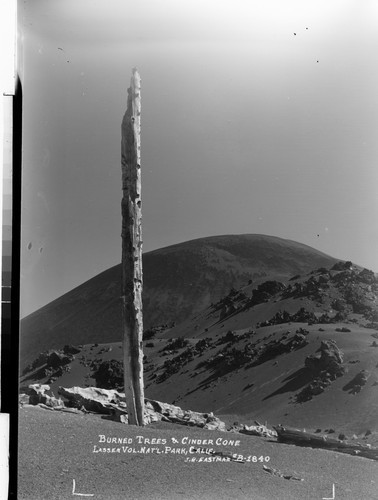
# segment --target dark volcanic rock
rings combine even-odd
[[[148,340],[154,337],[159,334],[161,334],[166,331],[174,327],[176,323],[174,322],[170,322],[172,323],[168,323],[160,325],[154,326],[143,331],[143,340]]]
[[[257,289],[253,290],[252,297],[250,301],[249,305],[254,305],[269,300],[272,296],[277,294],[284,290],[287,287],[282,283],[277,281],[271,280],[273,281],[267,281],[259,285]]]
[[[49,354],[46,361],[47,367],[50,367],[54,369],[67,364],[71,362],[73,358],[73,356],[68,356],[58,351],[54,350],[49,353]]]
[[[92,376],[96,381],[96,386],[104,389],[108,389],[117,388],[115,389],[123,388],[124,384],[123,375],[123,362],[116,360],[112,359],[101,362],[98,366],[94,366],[94,371]]]
[[[293,337],[284,342],[284,339],[271,341],[263,347],[259,353],[258,359],[255,361],[254,365],[257,365],[274,358],[282,354],[292,352],[290,351],[296,350],[308,345],[308,340],[307,342],[306,336],[301,333],[296,333]]]
[[[63,353],[67,355],[73,355],[77,354],[81,352],[82,347],[71,345],[65,345],[63,349]]]
[[[64,351],[58,350],[50,350],[39,354],[38,357],[23,370],[23,376],[34,370],[38,369],[34,376],[38,380],[49,376],[48,383],[50,383],[60,376],[66,371],[70,371],[70,362],[74,359],[74,355],[71,353],[64,353]]]
[[[348,391],[352,394],[355,394],[361,391],[362,387],[366,384],[370,376],[370,373],[366,370],[361,370],[361,371],[357,373],[353,379],[345,386],[344,386],[343,390]]]
[[[351,261],[347,261],[343,262],[344,261],[340,261],[335,264],[334,265],[331,269],[336,271],[340,271],[352,269],[353,265]]]
[[[314,372],[328,372],[332,379],[342,375],[345,370],[343,364],[343,354],[337,346],[335,341],[329,340],[321,341],[320,355],[316,356],[315,355],[309,356],[305,359],[305,367]]]
[[[297,394],[296,401],[302,403],[310,400],[314,396],[321,394],[331,383],[330,379],[326,377],[317,377],[301,391]]]
[[[378,282],[377,278],[375,276],[374,272],[365,268],[358,274],[358,280],[366,284],[373,284]]]
[[[348,328],[344,327],[340,327],[336,328],[336,330],[337,332],[348,333],[352,331]]]
[[[220,313],[219,320],[222,320],[227,317],[234,313],[237,310],[234,304],[229,304],[231,305],[224,305]]]
[[[311,355],[305,358],[305,366],[313,375],[313,380],[296,395],[296,401],[301,403],[309,400],[313,397],[321,393],[330,385],[332,381],[341,376],[345,373],[345,367],[343,363],[343,354],[333,340],[326,340],[321,342],[320,350],[320,355]]]
[[[269,320],[263,323],[260,323],[260,326],[266,326],[285,323],[290,322],[299,322],[304,323],[313,324],[318,322],[316,315],[312,312],[308,311],[302,307],[294,314],[290,314],[286,311],[279,311]]]

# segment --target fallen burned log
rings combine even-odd
[[[278,426],[273,426],[277,433],[277,441],[286,443],[315,448],[323,448],[335,451],[363,457],[375,460],[378,460],[378,448],[372,448],[369,444],[351,443],[343,441],[323,435],[316,434],[293,428]]]
[[[277,437],[277,433],[275,431],[268,429],[265,425],[259,424],[254,426],[249,426],[245,425],[238,431],[242,434],[257,436],[262,437],[276,438]]]
[[[285,479],[299,481],[304,481],[304,479],[300,477],[292,475],[293,474],[286,474],[277,469],[263,465],[263,467],[264,471],[273,475],[284,478]]]

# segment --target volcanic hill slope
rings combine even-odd
[[[227,235],[193,240],[146,253],[143,258],[144,282],[144,327],[148,328],[154,325],[174,322],[178,324],[196,314],[226,294],[231,287],[239,287],[252,280],[255,285],[268,279],[285,280],[296,274],[302,274],[319,267],[333,265],[337,260],[308,246],[292,241],[266,235]],[[121,266],[117,265],[105,271],[23,319],[21,323],[21,338],[20,347],[21,367],[35,358],[40,352],[50,348],[60,348],[63,343],[78,343],[115,342],[122,338],[121,317]]]
[[[345,261],[296,274],[282,281],[270,279],[234,288],[194,316],[171,328],[165,326],[146,329],[144,337],[146,397],[175,404],[183,408],[205,412],[213,412],[231,423],[236,420],[246,423],[255,419],[263,422],[304,427],[308,430],[336,431],[349,437],[356,435],[374,444],[378,443],[378,281],[374,273]],[[60,385],[66,387],[92,385],[107,388],[122,388],[121,344],[103,342],[79,346],[73,350],[67,346],[63,352],[52,351],[42,354],[24,372],[21,382],[22,387],[34,382],[49,383],[55,393]]]

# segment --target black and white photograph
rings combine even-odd
[[[20,287],[17,498],[21,500],[64,500],[74,498],[149,500],[364,500],[378,498],[378,58],[378,3],[371,0],[17,0],[18,43],[17,68],[22,94],[22,147],[20,237]]]

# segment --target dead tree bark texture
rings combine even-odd
[[[122,205],[122,297],[124,385],[129,424],[144,425],[144,395],[143,372],[143,321],[142,298],[143,275],[142,270],[142,227],[141,204],[141,171],[140,148],[140,125],[141,111],[140,78],[138,71],[134,67],[128,92],[127,109],[122,122],[122,154],[121,158],[122,168],[122,188],[123,192]]]

